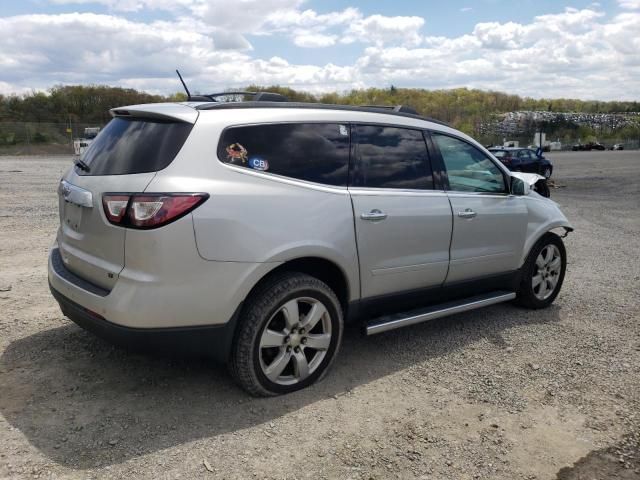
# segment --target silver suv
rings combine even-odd
[[[116,343],[135,348],[150,348],[209,355],[228,363],[236,382],[253,395],[276,395],[302,389],[321,378],[336,358],[346,322],[359,322],[368,335],[510,300],[528,308],[545,308],[557,297],[565,275],[566,255],[561,237],[551,230],[573,230],[555,202],[536,194],[531,187],[541,176],[510,172],[476,141],[447,125],[407,112],[406,108],[357,107],[265,101],[235,102],[194,102],[138,105],[111,110],[113,118],[59,184],[60,227],[50,253],[48,271],[51,290],[65,315],[81,326]]]

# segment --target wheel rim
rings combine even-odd
[[[556,245],[550,244],[543,248],[536,259],[534,271],[532,279],[533,294],[540,300],[545,300],[553,294],[557,287],[561,271],[562,263],[562,258],[559,250]]]
[[[551,172],[549,168],[546,168],[544,172],[544,174],[545,178],[549,178],[551,176]]]
[[[332,328],[330,315],[324,304],[317,299],[306,297],[299,297],[288,301],[279,308],[266,324],[260,338],[259,349],[259,356],[260,364],[263,374],[271,381],[280,385],[291,385],[301,382],[311,375],[318,369],[325,357],[331,343]]]

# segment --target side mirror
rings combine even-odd
[[[516,177],[511,177],[510,182],[510,191],[512,195],[520,196],[524,196],[529,194],[530,190],[529,184],[525,182],[521,179]]]

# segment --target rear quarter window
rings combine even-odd
[[[287,124],[270,124],[229,127],[222,133],[217,152],[218,159],[225,163],[259,171],[276,174],[292,178],[335,186],[347,186],[350,140],[350,130],[348,124],[320,123],[289,123]]]
[[[82,157],[83,162],[88,165],[90,171],[76,170],[79,175],[118,175],[154,172],[166,168],[173,160],[185,142],[192,128],[191,124],[180,122],[172,122],[147,119],[133,119],[117,117],[111,120],[90,145]]]

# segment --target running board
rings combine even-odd
[[[429,307],[391,315],[380,317],[374,320],[366,326],[366,334],[371,335],[407,326],[432,320],[454,314],[464,312],[515,299],[517,295],[513,292],[505,291],[495,291],[489,293],[475,296],[456,301],[447,302]]]

